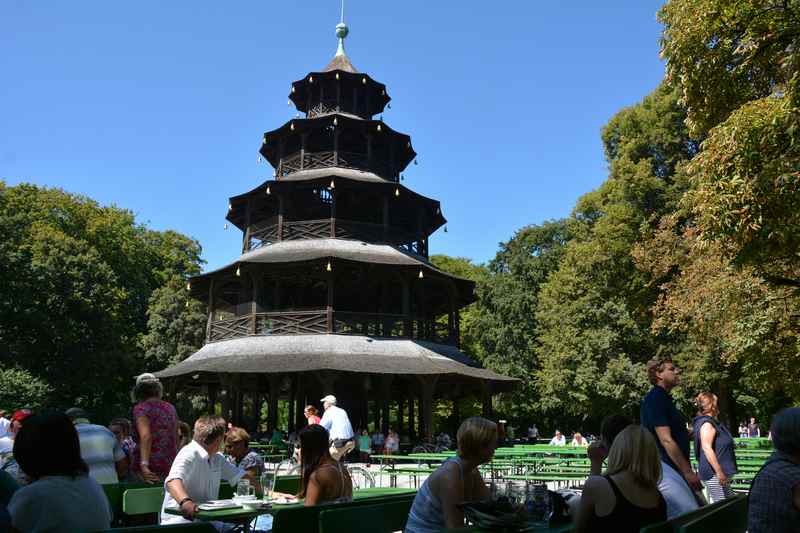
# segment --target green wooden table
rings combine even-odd
[[[541,525],[537,523],[531,523],[530,528],[523,530],[526,532],[535,533],[539,532],[544,533],[565,533],[573,530],[573,526],[571,523],[558,525]],[[482,529],[476,526],[468,526],[461,528],[444,530],[448,533],[488,533],[495,530],[490,530]]]
[[[195,519],[206,522],[211,521],[234,522],[239,522],[243,520],[251,520],[256,517],[265,514],[272,514],[286,508],[299,507],[303,506],[303,501],[299,499],[296,503],[284,504],[274,504],[270,507],[262,509],[252,509],[241,507],[231,509],[208,511],[200,511],[195,515]],[[416,492],[414,489],[402,488],[392,488],[377,487],[360,489],[353,492],[353,500],[359,500],[404,494],[412,494]],[[169,514],[181,516],[181,511],[177,508],[166,508],[165,512]]]

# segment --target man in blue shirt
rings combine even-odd
[[[679,382],[680,371],[669,357],[661,356],[650,360],[647,365],[648,379],[654,385],[641,403],[641,425],[653,433],[662,459],[662,480],[658,486],[667,503],[667,513],[670,518],[698,508],[698,503],[693,491],[703,490],[698,476],[693,470],[689,459],[690,449],[688,432],[686,428],[686,420],[676,408],[670,392]]]
[[[330,444],[330,454],[335,460],[339,460],[355,448],[355,441],[353,429],[348,416],[345,410],[338,407],[336,397],[332,395],[328,395],[321,399],[325,411],[319,424],[329,432]]]

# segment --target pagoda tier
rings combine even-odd
[[[309,334],[367,335],[384,338],[408,338],[458,346],[460,323],[459,309],[474,301],[474,283],[442,272],[429,263],[390,246],[334,239],[288,241],[243,254],[237,261],[217,270],[191,278],[190,295],[208,305],[207,342],[217,342],[240,337]]]
[[[360,119],[340,114],[331,114],[315,118],[290,120],[280,128],[264,134],[260,153],[276,169],[275,176],[279,179],[304,170],[338,167],[372,172],[387,180],[398,182],[400,174],[416,156],[409,136],[394,131],[381,121]]]
[[[428,255],[427,238],[447,221],[442,216],[439,202],[420,195],[400,185],[388,183],[376,177],[372,179],[360,173],[354,177],[353,172],[345,169],[331,169],[327,171],[306,171],[297,175],[294,181],[268,181],[253,190],[230,199],[227,220],[243,231],[242,252],[283,241],[328,238],[352,239],[369,242],[394,244],[411,253],[425,257]]]
[[[334,113],[343,113],[367,119],[382,112],[390,100],[384,84],[374,81],[368,74],[358,74],[348,61],[332,61],[325,72],[312,72],[302,79],[294,82],[289,97],[299,111],[304,112],[308,118]]]

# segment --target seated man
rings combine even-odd
[[[162,507],[161,524],[185,523],[192,520],[198,509],[198,504],[218,498],[219,487],[222,478],[234,487],[243,476],[254,482],[246,472],[227,461],[219,450],[225,435],[226,427],[225,420],[218,416],[211,415],[200,418],[195,422],[193,440],[178,452],[165,481],[166,490]],[[179,507],[183,517],[166,513],[168,507]]]
[[[554,436],[551,440],[549,444],[552,446],[565,446],[566,444],[566,440],[563,434],[558,430],[556,430]]]

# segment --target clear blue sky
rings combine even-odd
[[[247,191],[271,175],[272,168],[256,162],[261,136],[294,116],[295,110],[286,105],[291,82],[325,66],[337,49],[334,28],[339,16],[339,0],[213,2],[174,0],[107,1],[1,0],[0,11],[0,178],[12,185],[24,181],[60,188],[128,209],[153,229],[174,229],[199,239],[210,270],[237,257],[242,235],[235,229],[223,230],[228,197]],[[386,84],[393,103],[383,118],[392,128],[410,134],[421,163],[407,169],[405,185],[441,201],[450,228],[431,237],[431,252],[462,256],[481,262],[493,258],[498,242],[508,240],[521,226],[568,215],[580,195],[598,186],[608,174],[600,140],[601,127],[621,108],[634,104],[656,87],[664,74],[657,47],[661,29],[655,17],[662,0],[551,2],[524,0],[500,2],[407,0],[394,2],[347,0],[345,18],[352,31],[345,47],[354,66]]]

